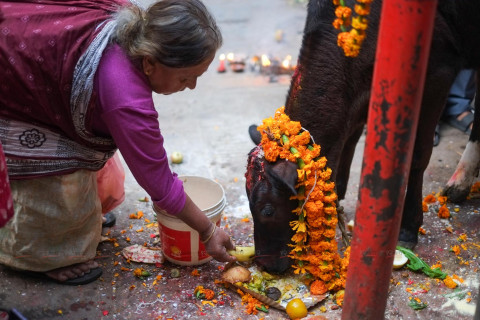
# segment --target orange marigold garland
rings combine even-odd
[[[370,6],[373,0],[357,0],[354,9],[356,16],[352,18],[352,9],[346,6],[344,0],[333,0],[334,5],[337,6],[335,12],[336,19],[332,23],[335,28],[341,31],[337,37],[337,44],[344,50],[345,56],[352,57],[358,56],[362,44],[366,36],[365,30],[366,31],[368,24],[367,16],[370,12]],[[350,27],[350,30],[346,29]]]
[[[294,261],[293,267],[295,273],[309,273],[315,280],[310,288],[317,294],[322,291],[339,290],[345,288],[345,282],[349,256],[349,248],[345,251],[344,258],[340,257],[335,237],[338,220],[336,206],[337,196],[335,192],[335,184],[330,180],[331,169],[326,166],[327,159],[320,156],[320,146],[311,141],[310,133],[302,128],[299,122],[291,120],[284,112],[284,107],[280,107],[275,113],[274,118],[266,118],[257,130],[263,135],[261,143],[266,161],[274,162],[279,158],[298,163],[297,195],[291,197],[292,200],[298,200],[298,206],[293,212],[299,219],[291,221],[290,225],[295,232],[292,238],[292,249],[289,255]]]

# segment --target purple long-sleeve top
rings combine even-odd
[[[151,89],[147,77],[137,68],[133,64],[118,45],[114,45],[106,49],[99,64],[94,83],[94,95],[96,95],[96,105],[92,115],[92,129],[94,133],[103,136],[112,136],[130,170],[138,183],[149,195],[156,205],[171,214],[177,214],[184,208],[186,198],[182,182],[170,169],[166,152],[163,145],[164,140],[159,127],[158,114],[154,106]]]

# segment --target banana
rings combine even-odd
[[[244,247],[238,246],[237,245],[236,250],[230,250],[227,252],[231,255],[236,257],[238,262],[246,262],[250,260],[255,254],[255,248],[254,246],[250,246]]]

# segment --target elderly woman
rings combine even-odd
[[[96,173],[118,148],[139,185],[147,191],[156,207],[175,215],[198,232],[209,254],[219,261],[234,261],[225,250],[235,248],[227,234],[215,226],[184,192],[182,183],[170,169],[151,93],[170,94],[187,89],[193,90],[199,77],[207,70],[222,42],[221,34],[213,18],[200,0],[163,0],[153,4],[146,10],[121,0],[87,0],[63,1],[45,0],[40,3],[25,1],[2,1],[0,23],[0,67],[3,71],[0,87],[0,136],[6,157],[15,211],[14,216],[0,232],[0,263],[15,269],[33,272],[65,284],[81,284],[93,281],[101,275],[101,270],[94,259],[101,231],[101,205],[97,194]]]

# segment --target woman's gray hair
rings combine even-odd
[[[222,45],[222,35],[213,17],[203,3],[199,0],[160,0],[149,7],[146,11],[137,6],[133,5],[123,8],[117,13],[117,28],[113,40],[118,43],[135,63],[140,64],[143,57],[151,57],[160,63],[169,67],[178,68],[196,66],[214,56],[216,52]]]

